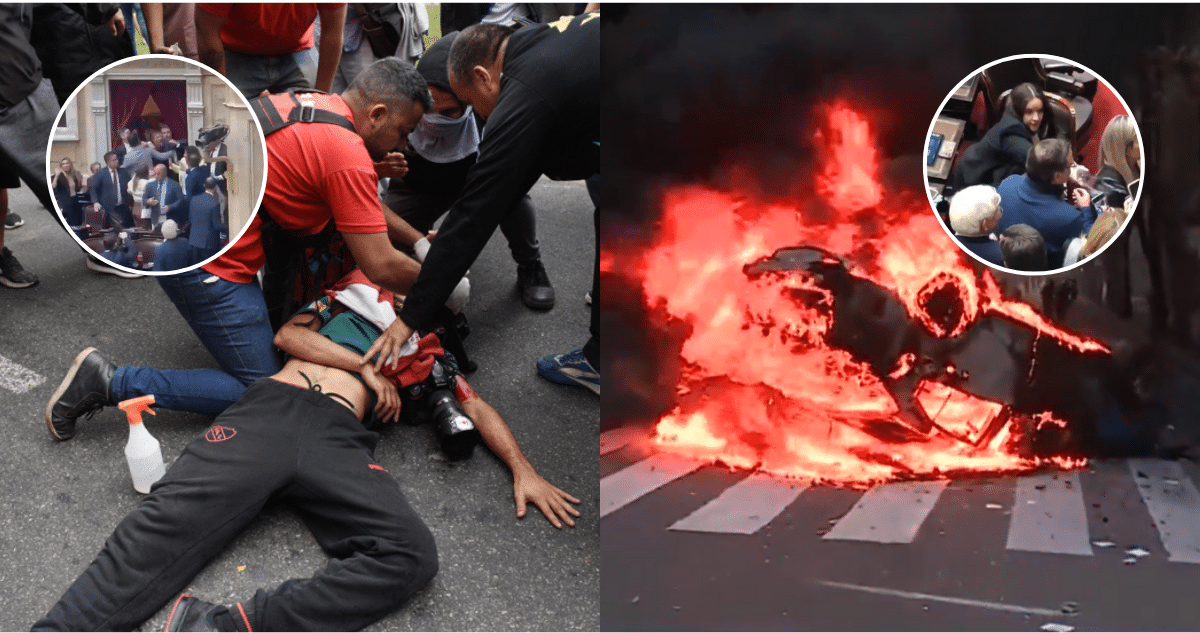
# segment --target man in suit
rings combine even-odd
[[[101,254],[101,257],[117,265],[128,267],[132,267],[137,254],[137,250],[126,232],[122,232],[118,235],[111,232],[104,235],[103,240],[105,252]]]
[[[220,206],[215,197],[217,185],[215,179],[210,178],[205,181],[205,192],[191,198],[188,204],[191,228],[189,238],[192,250],[193,261],[202,262],[217,253],[225,244],[220,235],[227,230],[222,219]]]
[[[177,182],[166,178],[167,168],[163,165],[156,165],[154,169],[154,181],[148,184],[145,189],[143,203],[143,207],[151,209],[151,225],[156,226],[168,218],[173,219],[178,223],[184,221],[179,216],[182,211],[183,197],[183,190]]]
[[[128,141],[128,136],[129,130],[125,128],[119,131],[118,135],[121,141],[121,142],[115,149],[118,161],[118,164],[122,164],[126,154],[131,147]]]
[[[174,154],[174,160],[183,159],[186,143],[182,141],[174,139],[171,128],[167,124],[163,123],[160,127],[160,131],[162,135],[162,145],[159,149],[162,151]]]
[[[164,240],[156,249],[154,259],[153,270],[157,272],[168,271],[177,271],[189,266],[196,261],[192,259],[192,248],[188,242],[187,238],[178,235],[178,229],[176,223],[171,220],[166,220],[162,225],[161,230]]]
[[[1072,162],[1069,144],[1062,139],[1044,139],[1032,147],[1026,160],[1026,174],[1010,176],[1002,182],[998,189],[1004,211],[996,230],[1003,232],[1013,225],[1026,224],[1033,228],[1044,238],[1049,270],[1063,267],[1066,244],[1072,239],[1086,234],[1098,216],[1085,190],[1079,188],[1074,191],[1070,202],[1063,200],[1063,192],[1068,181]]]
[[[127,191],[130,175],[126,169],[119,167],[118,159],[115,152],[107,152],[104,157],[107,167],[93,175],[90,197],[95,209],[105,211],[110,217],[115,216],[122,225],[127,227],[133,226],[133,220],[130,208],[130,200]]]

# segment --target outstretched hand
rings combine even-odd
[[[400,152],[389,152],[382,161],[374,163],[375,170],[379,178],[402,178],[407,174],[408,168],[406,158],[404,154]]]
[[[1083,208],[1091,204],[1091,199],[1089,193],[1085,190],[1081,188],[1077,188],[1071,191],[1071,194],[1073,205],[1079,208]]]
[[[517,509],[517,518],[525,517],[527,503],[533,502],[554,527],[561,529],[563,522],[574,528],[575,523],[572,517],[579,517],[581,513],[570,504],[579,504],[580,500],[551,484],[531,469],[528,473],[514,471],[514,493]]]
[[[414,331],[398,317],[380,336],[371,346],[364,355],[362,362],[370,365],[374,356],[378,353],[378,357],[374,362],[374,371],[381,371],[388,359],[393,359],[391,364],[393,368],[398,364],[402,347],[411,336]]]

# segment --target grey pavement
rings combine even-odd
[[[502,462],[484,449],[463,463],[448,463],[439,453],[432,428],[399,426],[384,429],[376,455],[436,536],[441,570],[430,586],[404,607],[367,630],[596,630],[599,626],[600,562],[596,449],[599,433],[599,399],[587,389],[554,385],[536,375],[536,358],[577,348],[586,342],[589,312],[583,296],[591,289],[593,241],[592,208],[583,183],[541,181],[533,190],[544,261],[559,296],[556,307],[541,314],[522,306],[515,290],[515,266],[499,231],[471,270],[470,334],[465,347],[481,368],[468,377],[478,393],[504,416],[530,461],[546,479],[583,500],[576,528],[554,529],[532,505],[524,519],[516,519],[510,474]],[[152,278],[127,280],[88,271],[80,247],[55,225],[27,188],[10,191],[10,206],[27,220],[24,227],[7,232],[6,243],[42,283],[28,290],[0,289],[0,425],[8,439],[5,459],[1,460],[0,565],[0,630],[24,630],[46,613],[99,550],[113,528],[142,498],[132,487],[123,452],[127,429],[122,412],[112,407],[80,424],[74,440],[54,442],[43,424],[45,404],[77,352],[94,345],[117,364],[189,369],[217,366]],[[231,602],[250,598],[255,590],[294,577],[308,577],[328,561],[301,521],[287,507],[270,507],[187,587],[186,592],[213,602]],[[161,409],[146,422],[169,463],[212,422],[210,417]],[[167,613],[161,609],[142,628],[162,629]]]
[[[605,630],[1040,630],[1047,625],[1065,625],[1080,630],[1194,630],[1200,622],[1200,606],[1191,598],[1200,576],[1200,498],[1194,488],[1200,469],[1190,462],[1103,460],[1073,474],[959,480],[920,498],[827,487],[797,488],[781,507],[767,508],[761,486],[754,498],[730,503],[749,473],[702,465],[608,513],[602,518],[604,575],[601,603]],[[643,438],[646,426],[632,425],[609,430],[602,438],[602,512],[619,496],[615,475],[657,453]],[[897,525],[908,522],[918,529],[909,537],[895,538]],[[756,527],[748,534],[734,533],[748,522]],[[711,511],[718,499],[724,499],[724,513]],[[1159,470],[1173,476],[1154,477]]]

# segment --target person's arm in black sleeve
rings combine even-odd
[[[1008,161],[1020,165],[1020,169],[1016,173],[1021,174],[1025,174],[1025,164],[1030,150],[1033,146],[1032,141],[1016,133],[1004,135],[1001,140],[1001,149]]]
[[[490,117],[480,149],[479,161],[469,171],[464,191],[452,207],[438,232],[416,282],[408,295],[399,316],[410,328],[419,329],[428,325],[437,309],[444,304],[457,284],[481,252],[501,222],[519,199],[528,192],[540,175],[538,155],[549,132],[549,115],[541,99],[516,82],[512,82],[513,94],[507,95]]]

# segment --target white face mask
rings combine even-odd
[[[477,151],[480,137],[471,107],[467,106],[462,116],[457,119],[434,113],[425,114],[417,128],[409,136],[409,144],[420,156],[434,163],[450,163],[466,158]]]

